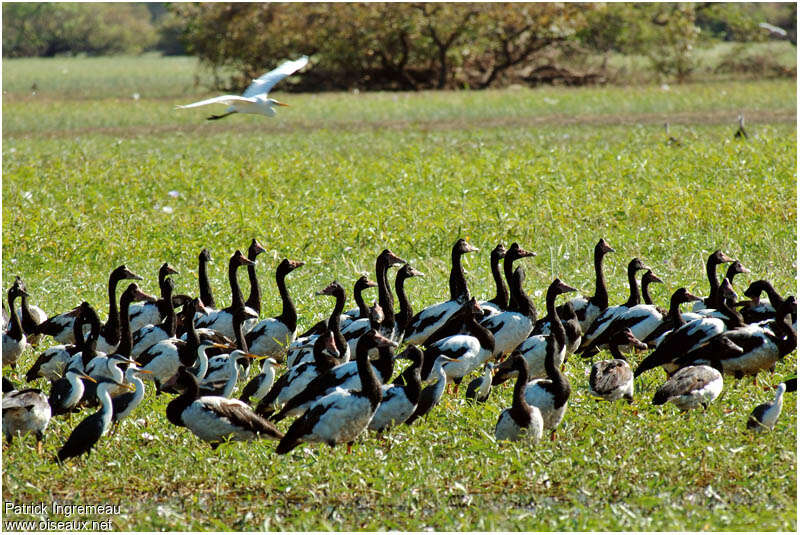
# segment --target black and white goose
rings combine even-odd
[[[651,296],[649,290],[650,285],[654,283],[663,283],[663,280],[654,274],[649,268],[642,277],[641,284],[641,293],[643,302],[647,305],[656,306],[659,313],[663,316],[667,315],[668,311],[656,305]]]
[[[495,338],[491,331],[478,321],[483,318],[483,312],[473,297],[461,307],[465,317],[463,321],[465,333],[446,337],[428,345],[425,350],[426,359],[421,372],[422,380],[429,381],[431,369],[435,356],[444,355],[452,359],[443,366],[448,382],[456,385],[455,394],[463,378],[486,363],[496,354],[495,345]]]
[[[371,280],[365,275],[361,275],[354,285],[353,297],[357,307],[344,312],[344,315],[351,319],[345,321],[343,318],[342,327],[345,327],[347,323],[356,319],[369,317],[369,308],[364,300],[363,291],[368,288],[377,288],[377,282]]]
[[[492,386],[493,371],[495,367],[494,363],[490,361],[484,365],[484,372],[481,376],[474,379],[469,383],[466,391],[465,398],[470,399],[478,403],[485,403],[491,394]]]
[[[9,289],[7,294],[8,298],[10,314],[10,326],[8,330],[3,332],[2,349],[2,362],[3,366],[8,365],[16,369],[16,364],[27,345],[27,340],[22,328],[20,317],[18,315],[14,303],[16,299],[26,293],[24,289],[18,281],[15,281]]]
[[[201,342],[192,320],[197,309],[198,301],[194,300],[184,304],[181,314],[188,328],[185,340],[174,338],[163,340],[152,346],[138,356],[138,361],[143,369],[151,372],[150,378],[155,382],[157,395],[161,392],[162,384],[175,375],[180,366],[190,367],[196,364],[198,365],[198,377],[204,378],[208,367],[208,359],[205,351],[214,344],[209,341]]]
[[[498,418],[494,432],[496,440],[518,441],[522,439],[537,443],[541,438],[543,433],[543,419],[538,407],[530,405],[526,400],[525,391],[528,379],[527,368],[525,361],[519,353],[515,351],[510,358],[511,365],[517,373],[517,378],[512,397],[512,406],[502,411]]]
[[[101,333],[101,339],[98,343],[98,350],[107,352],[118,345],[119,330],[119,320],[116,296],[116,287],[121,280],[142,280],[142,278],[129,270],[125,265],[121,265],[111,272],[108,282],[109,312],[108,319]],[[52,336],[57,341],[62,344],[74,344],[73,327],[74,322],[79,313],[79,306],[67,312],[50,317],[38,327],[39,334]]]
[[[489,317],[481,321],[482,325],[491,331],[495,339],[494,358],[499,359],[508,354],[526,339],[531,332],[537,318],[537,312],[533,301],[529,298],[524,289],[525,272],[521,266],[512,272],[512,261],[532,254],[520,248],[516,242],[507,251],[504,263],[504,270],[508,280],[510,291],[510,300],[508,309],[498,314]]]
[[[226,440],[237,441],[251,441],[261,438],[280,439],[284,436],[271,423],[256,415],[248,405],[237,399],[230,399],[218,396],[200,396],[197,379],[182,365],[175,376],[167,382],[168,386],[174,383],[184,389],[184,393],[172,400],[167,406],[166,411],[167,419],[174,425],[187,428],[200,439],[209,443],[213,450]]]
[[[198,257],[198,283],[200,300],[202,312],[198,311],[195,320],[201,316],[211,313],[217,310],[215,301],[209,279],[208,272],[208,264],[212,261],[210,253],[205,247],[200,253]]]
[[[413,413],[419,401],[422,387],[421,385],[420,370],[424,356],[421,350],[414,345],[410,345],[404,353],[405,358],[411,360],[412,364],[402,372],[403,385],[395,384],[381,386],[381,401],[375,413],[368,426],[370,430],[380,433],[391,427],[404,423]]]
[[[123,371],[119,368],[119,364],[130,364],[136,362],[130,358],[133,345],[133,340],[128,315],[129,305],[134,302],[144,301],[150,297],[142,292],[137,283],[131,283],[123,292],[120,297],[120,336],[116,350],[108,354],[100,352],[86,365],[84,371],[98,382],[102,379],[108,379],[113,383],[120,383],[124,380]],[[83,398],[91,404],[94,404],[94,386],[88,386]],[[110,392],[112,396],[120,394],[112,384]],[[87,313],[91,321],[93,310],[89,309]],[[89,344],[91,349],[91,340]]]
[[[456,312],[463,303],[469,299],[469,293],[462,264],[462,256],[470,252],[474,252],[479,250],[460,238],[454,245],[451,252],[451,268],[449,280],[450,300],[429,306],[413,316],[406,329],[404,341],[413,344],[419,345],[443,324],[450,316]]]
[[[250,292],[245,302],[245,306],[253,310],[256,314],[260,316],[261,310],[261,291],[255,268],[256,261],[259,254],[266,252],[266,250],[254,237],[249,245],[247,258],[254,263],[247,266],[248,279],[250,284]]]
[[[276,270],[276,281],[282,302],[282,311],[280,315],[260,321],[250,330],[246,330],[245,336],[249,350],[253,354],[282,359],[286,351],[287,346],[295,339],[297,328],[297,313],[293,302],[287,289],[285,279],[288,274],[305,264],[304,262],[283,259]]]
[[[158,274],[158,284],[160,291],[161,299],[156,299],[142,303],[136,303],[132,304],[129,311],[129,316],[133,333],[147,325],[155,325],[160,323],[164,319],[172,305],[172,293],[174,286],[169,289],[170,295],[169,299],[166,298],[168,276],[172,274],[179,274],[168,262],[164,262],[159,269]]]
[[[60,344],[47,349],[39,355],[37,359],[31,367],[26,373],[26,382],[32,382],[41,376],[51,382],[55,381],[62,377],[65,368],[74,355],[82,350],[84,335],[82,326],[85,320],[86,308],[90,307],[89,303],[84,301],[79,308],[79,319],[73,323],[74,335],[77,344]]]
[[[57,454],[56,460],[60,463],[72,457],[78,457],[85,453],[89,455],[92,449],[100,439],[109,429],[112,423],[113,409],[110,392],[112,388],[119,387],[130,389],[136,388],[130,384],[124,385],[115,383],[109,380],[103,380],[97,387],[97,393],[101,406],[98,411],[84,419],[74,428],[69,437]]]
[[[303,442],[322,442],[332,447],[340,443],[347,443],[349,448],[355,440],[367,427],[381,401],[381,380],[377,377],[369,360],[369,349],[382,347],[391,348],[396,347],[397,343],[372,330],[360,338],[356,348],[356,358],[360,387],[353,390],[337,390],[319,399],[300,417],[292,423],[276,449],[277,454],[286,454]]]
[[[9,445],[15,436],[23,436],[32,432],[36,436],[37,453],[41,455],[45,431],[51,418],[51,410],[47,396],[38,389],[28,389],[4,392],[2,400],[2,430]]]
[[[15,277],[20,283],[25,291],[20,297],[21,305],[16,311],[20,318],[22,327],[27,339],[27,343],[32,346],[37,346],[42,336],[38,331],[38,325],[47,320],[47,314],[39,307],[28,303],[28,299],[29,295],[26,287],[19,276]]]
[[[582,351],[586,355],[590,355],[594,353],[599,346],[594,341],[600,337],[613,325],[617,319],[621,318],[635,307],[640,304],[640,296],[638,283],[636,275],[638,271],[650,269],[638,258],[634,258],[628,265],[627,270],[629,289],[629,296],[626,302],[621,305],[614,306],[606,308],[593,322],[588,329],[584,333],[581,344]],[[598,340],[602,343],[602,339]]]
[[[740,312],[745,322],[751,324],[774,319],[776,314],[776,309],[782,305],[785,300],[768,280],[760,279],[752,282],[742,294],[750,300],[737,303],[737,306],[742,306]],[[791,312],[793,326],[796,330],[797,314],[795,310]],[[766,293],[768,298],[768,303],[765,303],[760,300],[761,293]]]
[[[434,381],[421,391],[417,405],[413,412],[405,422],[406,425],[411,425],[420,418],[426,416],[440,401],[443,396],[448,381],[447,376],[443,368],[446,364],[454,362],[454,360],[444,355],[435,356],[428,378],[428,382]],[[423,365],[427,359],[431,357],[429,354],[423,357]]]
[[[594,363],[591,368],[589,378],[589,393],[593,396],[612,402],[622,398],[626,399],[630,404],[633,400],[634,387],[633,378],[633,373],[626,359],[620,351],[620,346],[627,346],[639,349],[647,349],[647,345],[636,338],[630,329],[626,328],[617,332],[610,338],[608,347],[614,359],[604,360]]]
[[[97,351],[104,353],[113,353],[116,351],[121,339],[121,315],[122,311],[117,308],[116,293],[116,288],[119,281],[126,280],[142,280],[142,278],[132,273],[123,265],[115,269],[109,277],[108,291],[109,307],[108,317],[105,323],[101,325],[100,333],[97,343]],[[152,300],[154,297],[141,293],[140,297],[134,301],[143,300]]]
[[[134,359],[150,347],[159,342],[176,336],[176,332],[177,320],[175,311],[171,304],[174,288],[174,284],[171,278],[165,278],[162,288],[162,299],[171,306],[166,306],[166,313],[161,322],[156,324],[147,324],[136,330],[131,326],[133,345],[131,351],[131,355]]]
[[[721,264],[734,262],[734,260],[726,255],[720,250],[716,250],[708,257],[706,265],[706,271],[709,282],[710,288],[709,296],[695,303],[692,310],[694,312],[708,308],[717,308],[716,303],[716,297],[720,284],[716,272],[717,266]]]
[[[276,422],[288,416],[298,416],[303,413],[318,400],[337,389],[352,390],[361,390],[360,376],[358,369],[358,363],[352,361],[338,365],[315,378],[299,393],[287,401],[279,412],[273,415],[270,420]],[[389,346],[382,345],[372,346],[368,344],[368,352],[377,350],[378,358],[370,362],[381,383],[387,382],[392,376],[394,365],[394,354]]]
[[[570,300],[581,327],[582,332],[586,332],[598,316],[608,308],[608,295],[605,278],[603,272],[603,261],[607,253],[616,251],[602,237],[595,246],[594,251],[595,291],[594,295],[590,297],[582,296],[575,297]],[[545,316],[538,321],[534,328],[533,334],[549,334],[549,317]],[[560,317],[565,318],[564,304],[558,311]]]
[[[505,279],[500,270],[499,263],[505,256],[507,251],[504,244],[500,243],[490,252],[490,267],[493,279],[496,289],[496,294],[492,299],[485,301],[480,301],[479,304],[484,312],[484,317],[486,317],[500,313],[508,308],[509,298],[509,291]]]
[[[548,339],[547,344],[545,363],[547,378],[532,380],[525,389],[525,398],[528,403],[539,408],[543,421],[544,429],[553,431],[551,438],[554,438],[555,429],[563,418],[571,391],[569,381],[556,365],[556,361],[563,361],[565,357],[566,334],[554,304],[554,298],[550,298],[550,294],[557,295],[577,290],[556,278],[548,288],[548,302],[551,303],[548,312],[553,320],[551,324],[551,335]]]
[[[195,327],[213,329],[230,338],[234,338],[233,317],[234,311],[239,308],[244,308],[244,300],[237,277],[237,270],[240,266],[253,264],[253,261],[247,259],[238,249],[232,256],[229,261],[228,274],[232,298],[232,304],[228,307],[213,312],[195,319]],[[255,318],[248,318],[244,324],[244,332],[247,333],[252,329],[257,321],[257,314],[251,310],[249,311]]]
[[[394,298],[388,283],[388,268],[407,263],[389,250],[385,248],[376,259],[376,278],[378,289],[378,302],[383,316],[377,329],[385,336],[395,341],[402,338],[402,333],[398,332],[394,312]],[[354,354],[357,341],[362,335],[375,327],[369,317],[368,317],[355,320],[346,327],[342,329],[342,333],[350,346],[350,353]]]
[[[723,385],[723,378],[719,371],[709,366],[703,365],[682,368],[669,378],[656,392],[653,399],[653,405],[661,405],[672,401],[682,412],[701,406],[705,408],[720,395]]]
[[[695,314],[699,317],[715,317],[725,321],[732,317],[732,313],[728,309],[727,313],[724,309],[725,302],[718,297],[714,299],[713,304],[706,308],[696,309],[692,312],[683,316],[686,318]],[[746,268],[737,260],[730,264],[723,279],[723,284],[726,280],[732,289],[734,276],[741,273],[748,273],[751,271]],[[738,323],[739,314],[735,314],[734,323]],[[730,310],[733,305],[732,301],[728,306]]]
[[[695,313],[683,313],[680,309],[680,305],[687,302],[695,301],[701,298],[688,292],[685,288],[681,288],[672,294],[670,301],[670,307],[667,312],[663,315],[661,324],[643,340],[650,347],[654,347],[660,343],[667,333],[691,321],[703,318]]]
[[[776,319],[759,324],[742,324],[736,328],[728,330],[717,336],[726,338],[743,349],[743,353],[731,355],[704,354],[701,348],[681,356],[675,363],[679,366],[685,366],[689,363],[700,364],[708,364],[722,370],[723,374],[734,375],[737,379],[750,375],[755,376],[761,371],[772,369],[778,361],[796,349],[797,345],[797,332],[786,323],[786,319],[794,305],[794,298],[789,298],[778,309]]]
[[[758,432],[767,432],[772,430],[776,424],[782,410],[783,400],[783,396],[786,390],[786,383],[780,383],[777,388],[773,401],[763,403],[754,408],[748,418],[746,428],[751,431]]]
[[[579,347],[582,341],[582,337],[583,333],[580,322],[571,302],[568,301],[559,307],[559,316],[565,329],[566,335],[566,353],[567,357],[575,353]]]
[[[530,336],[514,349],[521,354],[527,367],[528,377],[533,378],[542,378],[548,376],[546,363],[553,333],[539,334]],[[557,296],[564,292],[563,288],[567,287],[557,278],[549,286],[546,295],[546,309],[555,313],[560,318],[555,302]],[[516,376],[516,371],[511,365],[510,361],[506,360],[498,365],[492,381],[493,386],[499,385]],[[553,365],[560,368],[566,358],[566,346],[563,352],[557,351],[553,354],[554,360]],[[566,344],[566,330],[563,323],[559,321],[561,327],[559,331],[564,333],[564,344]]]
[[[383,313],[383,318],[377,331],[390,340],[397,342],[398,344],[403,341],[404,332],[399,329],[397,323],[394,311],[394,297],[392,293],[388,278],[388,272],[389,268],[407,263],[388,249],[384,249],[376,260],[376,277],[378,285],[378,303]],[[385,346],[375,346],[378,347],[387,347]]]
[[[612,320],[603,333],[595,337],[592,343],[595,348],[608,346],[611,338],[614,334],[625,329],[630,329],[634,337],[638,340],[644,340],[663,324],[663,314],[659,307],[652,304],[636,304]],[[643,281],[649,284],[659,279],[652,274],[651,270],[648,270],[643,277]],[[635,347],[641,347],[638,343]],[[649,277],[647,273],[651,273]]]
[[[395,291],[397,294],[399,310],[395,316],[398,332],[403,333],[413,317],[413,309],[405,291],[405,281],[410,278],[415,277],[424,277],[423,273],[415,269],[406,263],[398,271],[395,278]]]
[[[313,347],[313,361],[301,363],[288,369],[275,383],[256,408],[256,413],[265,417],[270,415],[276,410],[280,409],[286,402],[299,394],[317,377],[343,362],[340,358],[340,353],[336,345],[333,331],[328,332],[316,338]]]
[[[353,309],[343,312],[340,321],[340,328],[344,328],[353,321],[362,318],[367,318],[369,314],[369,307],[365,302],[362,294],[363,290],[372,287],[377,287],[377,283],[368,279],[367,275],[362,275],[355,282],[353,296],[357,306]],[[319,321],[306,331],[297,337],[295,343],[300,341],[313,343],[313,341],[308,340],[309,336],[322,334],[328,329],[328,321],[324,319]]]
[[[305,362],[313,362],[316,358],[314,354],[314,346],[319,336],[324,335],[330,332],[334,338],[339,355],[339,363],[349,361],[351,356],[350,347],[345,337],[341,331],[341,318],[346,317],[342,313],[346,299],[345,289],[340,283],[334,281],[314,295],[329,295],[335,298],[334,307],[328,320],[321,320],[325,327],[321,333],[308,335],[302,344],[294,343],[289,346],[286,356],[287,370]]]
[[[726,330],[725,322],[717,318],[701,318],[686,322],[680,311],[680,304],[696,300],[696,296],[690,293],[685,288],[681,288],[672,294],[668,315],[669,327],[672,327],[655,340],[655,350],[638,364],[633,377],[637,377],[644,372],[662,365],[669,372],[674,371],[674,367],[670,368],[669,363],[676,357],[688,354],[709,342],[712,338]],[[725,281],[717,291],[722,295],[734,295],[729,283]]]

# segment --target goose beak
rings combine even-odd
[[[254,237],[252,244],[252,248],[253,250],[256,255],[262,253],[266,252],[266,250]]]
[[[370,288],[374,287],[378,287],[377,282],[370,280],[369,279],[366,283],[366,287]]]

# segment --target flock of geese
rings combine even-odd
[[[496,439],[538,441],[548,431],[553,439],[567,408],[573,386],[561,370],[572,353],[587,359],[606,349],[613,358],[592,363],[587,389],[595,399],[633,401],[634,378],[660,366],[668,377],[652,398],[656,406],[670,401],[682,410],[708,406],[722,392],[724,375],[738,379],[774,369],[776,363],[796,348],[796,297],[782,297],[767,280],[755,280],[745,290],[742,302],[733,288],[734,277],[750,270],[718,250],[707,260],[708,296],[698,297],[681,287],[672,294],[668,311],[651,302],[649,285],[663,282],[637,257],[626,266],[630,295],[623,304],[610,305],[603,270],[604,256],[615,251],[603,238],[594,246],[595,295],[560,298],[577,290],[556,277],[546,290],[545,315],[541,317],[524,287],[525,271],[516,261],[535,255],[516,244],[494,247],[489,258],[497,294],[482,302],[469,294],[461,257],[478,250],[461,238],[452,247],[448,299],[414,314],[405,289],[406,280],[423,275],[387,248],[376,257],[374,281],[360,276],[352,290],[357,307],[346,311],[347,290],[336,280],[316,294],[333,298],[332,311],[298,336],[298,316],[286,280],[303,262],[284,259],[274,273],[282,302],[281,314],[262,320],[261,295],[255,265],[264,248],[253,238],[246,255],[237,250],[228,260],[231,305],[217,308],[206,269],[211,257],[205,248],[198,257],[199,297],[176,293],[172,277],[177,271],[165,262],[158,271],[159,297],[146,295],[135,281],[143,279],[123,265],[111,271],[108,283],[108,316],[104,323],[89,302],[52,317],[28,302],[29,292],[18,276],[8,291],[9,316],[4,311],[3,362],[16,376],[26,349],[48,336],[60,343],[43,351],[24,374],[27,383],[43,378],[51,383],[48,395],[36,388],[22,389],[3,377],[2,426],[9,444],[16,435],[35,434],[38,453],[50,418],[100,407],[79,422],[57,454],[58,463],[89,452],[109,429],[133,413],[144,398],[148,382],[158,395],[173,395],[165,410],[168,422],[189,430],[214,448],[227,440],[277,439],[276,453],[285,454],[304,442],[351,445],[366,429],[380,434],[397,425],[411,425],[434,409],[449,389],[456,395],[463,380],[475,375],[466,388],[466,397],[482,404],[500,384],[514,381],[512,404],[497,416]],[[757,431],[771,430],[779,417],[784,393],[796,391],[796,378],[779,384],[774,399],[754,409],[745,427]],[[246,300],[236,273],[244,266],[251,286]],[[633,370],[625,353],[650,351]],[[370,306],[363,292],[377,287],[377,301]],[[294,419],[284,433],[275,425],[286,418]],[[717,275],[718,265],[730,264],[721,282]],[[410,363],[395,376],[398,359]],[[118,283],[130,281],[116,301]],[[388,271],[398,266],[392,289]],[[688,302],[693,311],[680,310]]]

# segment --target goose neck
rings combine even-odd
[[[451,254],[451,269],[449,279],[450,301],[459,301],[469,299],[469,293],[465,275],[462,264],[462,252],[454,248]]]
[[[21,321],[16,311],[14,304],[17,294],[11,291],[8,292],[9,316],[11,327],[7,333],[10,336],[15,340],[21,340],[23,332]]]
[[[244,305],[244,301],[239,283],[237,277],[237,270],[239,265],[233,258],[229,264],[228,274],[232,297],[232,301],[231,308],[235,309]]]
[[[395,325],[395,318],[393,306],[394,300],[388,281],[388,271],[389,265],[381,254],[376,262],[376,281],[378,285],[378,302],[382,309],[384,315],[384,319],[381,325],[388,328],[393,328]]]
[[[603,311],[608,307],[608,294],[603,269],[603,262],[605,255],[605,251],[600,247],[596,247],[594,254],[595,286],[595,295],[589,300]]]
[[[375,346],[374,342],[368,338],[368,335],[364,335],[359,340],[356,347],[356,357],[358,373],[361,381],[362,389],[363,394],[367,397],[374,409],[380,403],[381,397],[380,383],[377,378],[374,370],[369,358],[369,350]]]
[[[294,332],[296,330],[297,322],[297,314],[295,306],[287,288],[285,279],[287,274],[284,270],[279,269],[276,273],[276,282],[282,302],[282,313],[277,318],[288,327],[290,332]]]
[[[207,265],[208,261],[205,255],[201,253],[199,260],[198,274],[200,295],[201,300],[204,305],[211,308],[215,308],[215,304],[209,280],[207,269]]]
[[[413,315],[413,310],[405,292],[404,285],[406,278],[399,274],[398,275],[395,280],[395,292],[396,290],[399,306],[399,312],[397,313],[395,318],[400,332],[403,332]]]
[[[640,304],[640,298],[638,282],[636,278],[636,274],[637,268],[630,265],[628,269],[628,273],[629,291],[630,289],[629,297],[625,304],[629,308]]]
[[[493,253],[491,259],[491,272],[496,288],[496,294],[494,298],[488,301],[496,305],[502,310],[508,309],[509,304],[509,290],[501,273],[499,263],[501,258]]]
[[[247,266],[248,277],[250,285],[250,293],[245,303],[246,306],[252,308],[256,313],[260,314],[261,310],[261,292],[255,268],[255,264]],[[248,255],[249,259],[255,262],[255,255]]]

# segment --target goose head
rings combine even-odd
[[[595,247],[595,253],[605,254],[611,252],[616,252],[605,239],[601,238],[598,242]]]
[[[354,292],[358,293],[362,291],[366,288],[377,287],[377,283],[369,279],[366,275],[361,275],[357,280],[354,286]]]
[[[648,269],[645,273],[642,278],[642,284],[643,286],[647,284],[656,283],[663,283],[663,280],[654,274],[653,274],[652,270]]]
[[[648,348],[647,344],[637,339],[631,330],[627,327],[618,331],[610,338],[610,345],[623,346],[629,345],[637,349],[644,350]]]
[[[258,255],[267,251],[266,250],[257,240],[258,239],[253,238],[250,245],[248,249],[248,258],[251,260],[255,260]]]
[[[131,271],[123,264],[114,269],[111,274],[110,279],[114,281],[125,280],[143,280],[142,277],[137,275]]]

